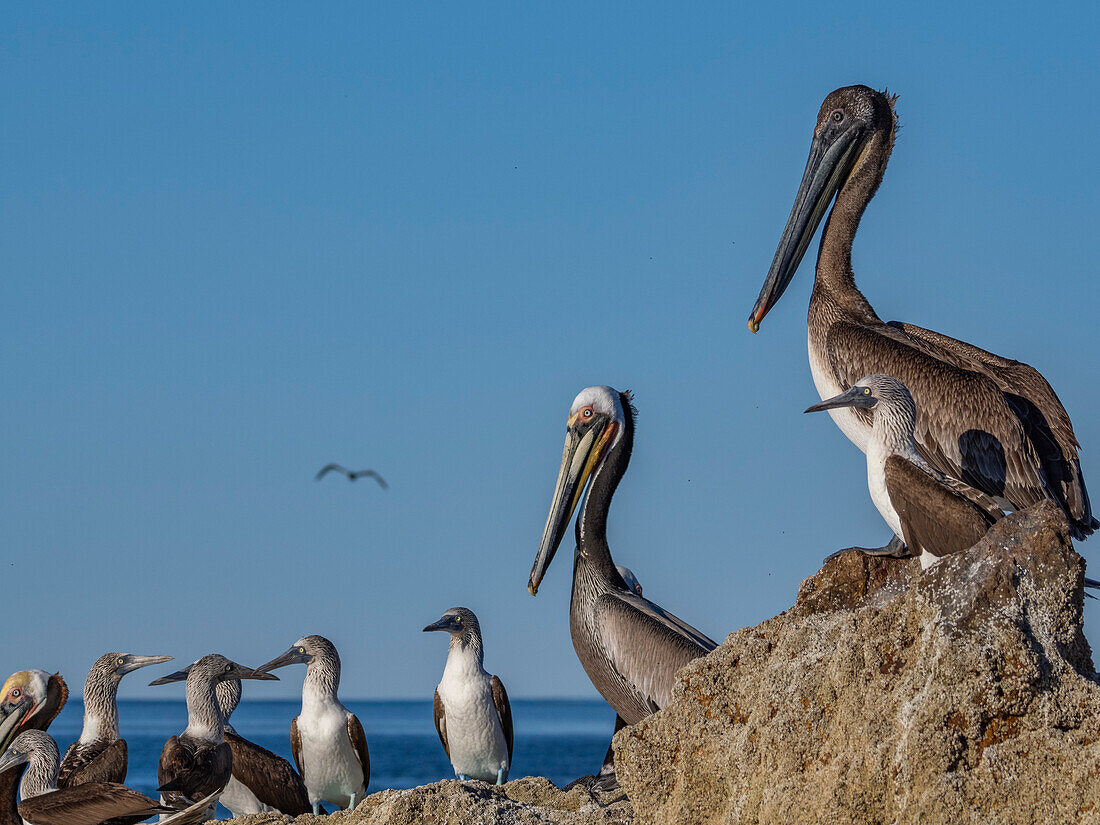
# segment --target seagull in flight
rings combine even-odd
[[[350,471],[338,464],[328,464],[317,473],[315,480],[319,480],[332,470],[341,473],[347,477],[349,481],[354,482],[359,478],[364,476],[374,478],[383,489],[388,489],[388,484],[375,470]]]

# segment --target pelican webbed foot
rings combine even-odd
[[[907,558],[912,556],[903,541],[895,535],[891,539],[889,543],[883,547],[877,548],[850,547],[839,550],[826,556],[823,561],[828,562],[848,551],[857,551],[865,555],[884,557]]]

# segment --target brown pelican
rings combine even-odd
[[[849,389],[835,397],[811,406],[806,412],[846,408],[870,410],[873,422],[867,445],[868,486],[874,503],[885,521],[912,553],[920,555],[922,569],[926,569],[947,555],[965,550],[977,543],[1003,514],[991,497],[930,467],[919,454],[913,434],[918,411],[905,385],[890,376],[880,374],[862,377]]]
[[[61,676],[37,669],[15,672],[5,682],[0,690],[0,752],[6,749],[20,732],[26,730],[46,730],[62,709],[68,699],[68,688]],[[21,768],[0,773],[0,825],[21,825],[21,820],[16,811],[16,793],[22,772]]]
[[[171,660],[171,656],[140,656],[115,652],[104,654],[93,665],[86,679],[83,696],[84,712],[83,728],[79,739],[70,745],[61,761],[57,787],[64,788],[91,782],[125,782],[127,770],[127,743],[119,736],[117,697],[117,689],[123,676],[137,669]]]
[[[222,792],[232,775],[232,754],[224,734],[224,722],[215,693],[216,683],[241,679],[273,680],[278,677],[242,666],[218,654],[209,654],[196,661],[189,669],[186,679],[186,700],[189,724],[182,734],[170,738],[163,747],[158,768],[158,779],[163,803],[181,811],[197,799]]]
[[[230,679],[216,683],[215,693],[224,724],[224,736],[232,755],[232,775],[218,801],[236,817],[254,813],[279,812],[292,816],[309,813],[311,809],[305,787],[297,772],[285,759],[240,736],[228,722],[240,702],[243,686],[239,679]],[[185,668],[154,681],[153,686],[186,680],[192,664]]]
[[[365,795],[370,775],[369,754],[364,730],[358,718],[343,706],[337,696],[341,669],[340,658],[333,644],[322,636],[311,635],[299,639],[286,653],[258,668],[262,673],[292,664],[305,664],[307,668],[303,686],[302,712],[291,723],[292,754],[305,785],[315,814],[319,814],[322,801],[352,810]]]
[[[448,609],[439,620],[425,627],[424,631],[448,631],[450,635],[449,651],[442,679],[434,693],[433,710],[437,732],[457,777],[462,780],[476,779],[500,785],[507,781],[513,750],[513,730],[510,704],[503,684],[497,676],[488,674],[483,668],[483,647],[479,621],[472,611],[464,607]]]
[[[919,454],[931,467],[991,495],[1007,508],[1020,509],[1043,499],[1053,499],[1065,510],[1076,538],[1084,538],[1100,525],[1093,517],[1079,463],[1078,446],[1069,417],[1048,382],[1031,366],[994,355],[961,341],[908,324],[882,322],[856,286],[851,265],[851,248],[863,211],[877,190],[892,149],[896,130],[895,99],[862,85],[840,88],[826,97],[818,115],[805,174],[766,280],[748,321],[753,333],[789,284],[830,201],[836,197],[821,239],[808,318],[808,347],[812,376],[821,399],[830,398],[851,387],[858,377],[872,373],[886,373],[904,382],[919,410],[914,434]],[[831,409],[832,420],[865,453],[872,426],[868,411],[858,408]],[[868,552],[881,553],[901,550],[897,539],[887,548]]]
[[[388,484],[376,471],[372,470],[350,471],[338,464],[328,464],[317,473],[315,480],[319,480],[331,471],[336,471],[346,476],[352,483],[361,477],[369,477],[374,478],[383,489],[388,489]]]
[[[173,809],[162,806],[152,799],[119,783],[109,782],[90,782],[64,789],[58,789],[59,758],[57,746],[51,736],[40,730],[29,729],[21,732],[0,757],[0,776],[15,766],[27,766],[20,785],[19,816],[33,825],[133,825],[159,813],[172,813]],[[216,794],[160,821],[174,825],[197,825],[205,820],[206,811]]]
[[[632,592],[614,565],[607,542],[606,527],[611,499],[628,466],[634,441],[635,414],[629,393],[620,393],[607,386],[588,387],[576,397],[569,412],[565,445],[559,474],[541,544],[530,575],[529,590],[534,596],[559,546],[587,484],[588,492],[576,523],[576,545],[570,613],[570,628],[574,648],[591,682],[620,717],[617,727],[638,722],[663,706],[670,700],[677,669],[718,646],[714,641],[654,603]]]

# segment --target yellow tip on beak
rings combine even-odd
[[[755,319],[751,318],[748,321],[748,327],[750,332],[754,334],[758,332],[759,328],[759,323]]]
[[[537,595],[537,589],[534,585],[530,584],[529,583],[528,590],[530,594],[530,595],[535,596]]]

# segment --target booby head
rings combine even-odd
[[[440,631],[449,631],[453,643],[465,644],[475,640],[480,644],[481,636],[479,621],[473,611],[464,607],[454,607],[444,612],[440,619],[423,628],[423,632]]]
[[[69,690],[58,673],[52,675],[41,669],[18,671],[7,678],[0,690],[0,749],[7,748],[22,729],[46,729],[65,704]]]
[[[623,565],[616,565],[616,569],[622,577],[628,589],[635,594],[639,596],[643,596],[643,591],[642,586],[633,573],[631,569]]]
[[[536,596],[541,581],[557,550],[588,482],[616,442],[621,438],[627,423],[627,415],[633,415],[630,393],[622,393],[608,386],[593,386],[583,390],[576,396],[569,410],[566,439],[557,482],[542,539],[529,579],[529,592]]]
[[[883,374],[873,374],[860,379],[849,389],[838,395],[815,404],[806,409],[806,413],[846,407],[869,409],[875,409],[881,405],[910,414],[911,420],[915,420],[915,404],[909,391],[904,384],[891,376]]]
[[[873,176],[872,187],[878,187],[886,160],[872,160],[866,150],[875,136],[885,132],[891,140],[896,123],[893,105],[896,98],[862,85],[838,88],[827,96],[819,110],[806,169],[768,274],[748,321],[750,332],[758,331],[760,323],[788,286],[834,196],[868,163],[877,166],[866,170]]]
[[[220,680],[215,687],[215,692],[223,719],[227,722],[239,704],[242,694],[242,685],[239,679]],[[186,667],[151,682],[149,686],[155,686],[167,684],[174,682],[185,682],[194,663]]]
[[[235,680],[249,679],[260,680],[278,680],[276,676],[257,669],[249,668],[232,661],[220,654],[208,654],[182,670],[150,682],[150,687],[178,681],[186,681],[188,685],[210,684],[214,685]]]
[[[257,670],[265,673],[278,668],[296,664],[304,664],[308,665],[318,659],[333,662],[338,669],[341,661],[334,645],[324,637],[317,635],[310,635],[301,638],[282,655],[260,666]]]
[[[29,729],[20,733],[11,744],[0,755],[0,774],[19,765],[30,764],[32,769],[25,775],[21,784],[21,795],[25,799],[56,789],[60,758],[59,750],[53,738],[42,730]]]
[[[110,684],[117,687],[123,676],[136,670],[144,667],[162,663],[172,660],[172,656],[144,656],[115,652],[104,654],[93,664],[86,681],[86,692],[90,684]]]

